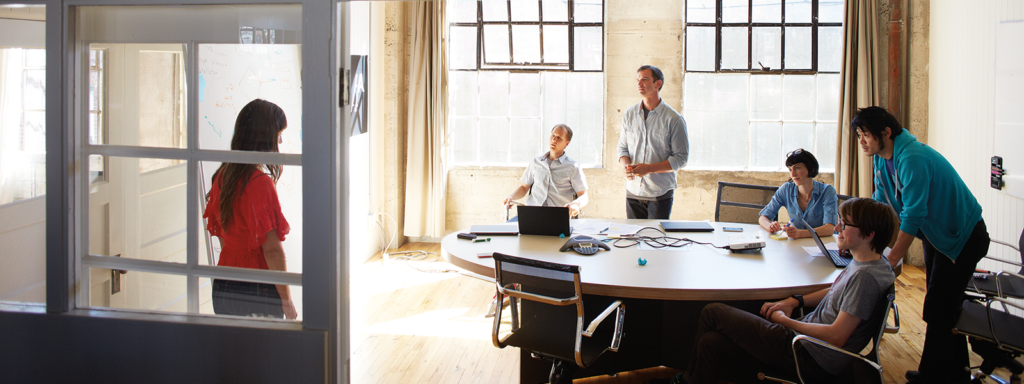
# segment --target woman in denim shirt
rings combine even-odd
[[[804,227],[800,219],[805,220],[821,236],[829,236],[833,234],[837,216],[837,195],[833,186],[814,180],[818,173],[819,163],[809,151],[798,149],[787,154],[786,165],[793,180],[784,184],[779,188],[769,203],[760,211],[759,223],[761,227],[772,233],[785,231],[790,238],[803,238],[810,237],[809,229]],[[776,221],[780,207],[785,207],[791,219],[790,225],[783,225]]]

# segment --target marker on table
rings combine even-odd
[[[473,240],[474,243],[479,242],[488,242],[492,239],[488,238],[478,238]]]
[[[599,233],[603,234],[604,233],[610,229],[610,227],[608,228],[606,228],[600,231]]]

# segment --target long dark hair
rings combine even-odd
[[[272,102],[260,99],[255,99],[243,107],[237,116],[230,149],[236,151],[278,152],[278,142],[280,133],[287,127],[287,119],[282,109]],[[221,193],[219,207],[221,226],[226,229],[230,225],[233,218],[233,209],[235,198],[241,195],[255,171],[265,169],[269,174],[275,184],[279,179],[283,169],[282,165],[270,164],[263,165],[255,164],[223,163],[212,177],[214,184],[219,176]],[[210,200],[209,192],[205,199]]]

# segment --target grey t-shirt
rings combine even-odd
[[[884,258],[867,262],[852,261],[836,280],[829,291],[814,311],[801,320],[808,323],[833,324],[841,311],[857,317],[861,320],[842,348],[853,353],[859,353],[876,334],[879,329],[887,302],[886,295],[896,279],[888,260]],[[847,360],[837,356],[835,352],[826,351],[815,345],[807,349],[821,367],[833,374],[840,374]]]

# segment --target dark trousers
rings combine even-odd
[[[659,219],[668,220],[671,213],[674,197],[673,198],[674,190],[671,190],[666,193],[656,198],[656,200],[644,200],[629,198],[626,199],[627,206],[626,211],[628,219]]]
[[[250,316],[280,318],[284,318],[282,301],[275,285],[258,283],[215,279],[213,283],[213,289],[212,296],[214,312],[219,315]]]
[[[757,374],[760,367],[770,367],[772,371],[783,373],[795,376],[796,372],[791,343],[796,334],[793,330],[767,320],[757,315],[720,303],[713,303],[704,307],[701,313],[693,351],[684,377],[689,384],[717,383],[720,378],[736,383],[757,382]],[[831,376],[816,363],[807,351],[800,348],[798,352],[801,362],[801,373],[804,379],[815,382]]]
[[[969,383],[969,373],[963,369],[969,365],[968,349],[965,336],[951,333],[964,298],[964,292],[975,271],[978,261],[988,253],[990,240],[984,220],[979,220],[955,262],[940,252],[921,234],[926,271],[927,289],[923,305],[922,318],[927,323],[926,336],[919,368],[924,382]]]

